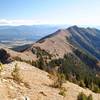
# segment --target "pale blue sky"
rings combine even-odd
[[[19,24],[65,24],[88,25],[100,25],[100,0],[0,0],[0,24]]]

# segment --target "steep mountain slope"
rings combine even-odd
[[[50,59],[55,59],[64,58],[65,55],[70,54],[76,57],[76,59],[81,59],[79,60],[83,62],[90,67],[95,70],[95,69],[100,71],[98,63],[99,59],[100,60],[99,56],[100,58],[100,45],[99,47],[100,43],[100,31],[96,29],[90,28],[80,28],[76,26],[71,26],[73,27],[70,27],[66,29],[61,29],[52,34],[49,35],[41,39],[35,43],[29,48],[24,51],[24,53],[28,54],[28,52],[30,52],[34,54],[37,54],[37,51],[41,50],[39,49],[46,51],[44,52],[48,52],[49,55],[51,55]]]
[[[65,53],[72,53],[72,48],[74,47],[70,44],[68,42],[66,39],[67,35],[69,37],[70,34],[66,32],[68,31],[63,30],[59,30],[53,34],[46,37],[38,41],[36,42],[38,43],[34,43],[32,47],[31,48],[31,49],[35,47],[40,47],[40,48],[45,50],[51,54],[56,57],[59,56],[59,57],[63,57]]]
[[[100,92],[100,67],[99,62],[100,58],[100,50],[99,52],[100,46],[99,47],[100,40],[99,36],[100,36],[99,30],[90,28],[80,28],[76,26],[72,26],[67,29],[61,29],[52,34],[49,35],[41,39],[35,43],[29,48],[24,51],[23,53],[27,53],[27,55],[29,51],[37,56],[37,59],[35,63],[32,63],[32,64],[41,69],[51,72],[51,69],[55,69],[59,72],[63,74],[66,78],[68,80],[83,87],[89,88],[91,90],[95,92]]]
[[[84,51],[95,57],[96,59],[100,59],[100,31],[96,29],[92,28],[94,29],[90,28],[80,28],[76,26],[71,26],[73,27],[69,27],[68,29],[63,30],[59,30],[52,34],[43,38],[38,41],[36,42],[38,43],[33,44],[33,47],[39,47],[47,51],[52,54],[57,55],[60,57],[61,57],[65,56],[63,55],[70,52],[73,52],[73,47],[74,49],[77,48],[82,49]]]
[[[76,26],[72,26],[74,27],[71,27],[67,29],[71,35],[71,37],[69,39],[70,42],[72,42],[72,44],[80,48],[81,48],[86,51],[90,54],[94,56],[99,59],[100,59],[100,30],[99,30],[92,28],[80,28]]]
[[[86,94],[87,95],[91,94],[93,96],[93,100],[99,100],[100,98],[100,94],[96,94],[91,91],[87,89],[84,89],[80,87],[79,86],[74,84],[67,81],[63,84],[63,86],[66,90],[65,92],[65,96],[62,96],[60,93],[60,89],[58,88],[51,87],[51,84],[52,86],[54,80],[51,77],[50,79],[50,74],[39,69],[35,67],[30,65],[23,62],[18,62],[16,61],[11,63],[2,65],[3,68],[1,72],[0,83],[0,100],[33,100],[77,100],[77,97],[80,92],[82,92]],[[17,72],[17,76],[16,74]]]

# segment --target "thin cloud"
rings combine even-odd
[[[4,19],[1,19],[0,21],[0,25],[7,25],[12,24],[12,21]]]
[[[12,25],[16,26],[19,25],[35,25],[48,24],[64,24],[62,23],[63,21],[62,20],[58,21],[59,20],[53,20],[55,19],[51,20],[45,19],[46,20],[42,19],[44,20],[35,20],[31,19],[27,20],[29,19],[26,20],[22,19],[10,20],[4,19],[0,19],[0,25]],[[66,22],[66,24],[67,24],[67,23]]]
[[[100,25],[100,21],[99,17],[96,18],[92,17],[94,18],[90,17],[92,18],[84,17],[86,18],[76,18],[62,19],[58,21],[58,19],[54,20],[55,19],[50,20],[46,19],[44,20],[45,19],[41,20],[40,20],[26,19],[28,20],[22,19],[10,20],[4,19],[0,19],[0,23],[1,27],[3,25],[15,25],[13,26],[22,25],[33,25],[48,24],[56,24],[54,25],[58,24],[62,24],[75,25]]]
[[[30,25],[37,24],[41,24],[41,22],[37,20],[22,20],[24,19],[13,20],[1,19],[0,20],[0,25]]]

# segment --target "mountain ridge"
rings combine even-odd
[[[99,49],[100,49],[99,45],[100,41],[99,35],[100,35],[98,32],[99,32],[99,30],[92,28],[80,28],[76,26],[71,26],[73,27],[70,27],[66,29],[61,29],[57,31],[56,32],[49,35],[37,41],[36,43],[39,44],[40,41],[41,44],[39,45],[42,45],[42,42],[58,35],[61,35],[60,39],[62,37],[66,38],[66,42],[67,41],[66,43],[72,42],[73,43],[69,43],[74,47],[76,46],[77,47],[81,49],[83,49],[91,55],[97,57],[95,58],[100,59],[100,54]],[[97,37],[97,41],[96,39]],[[75,44],[75,46],[73,45]]]

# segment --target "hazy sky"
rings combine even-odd
[[[0,24],[4,25],[7,24],[13,25],[26,24],[30,25],[31,24],[65,24],[88,25],[100,25],[100,0],[0,0]]]

